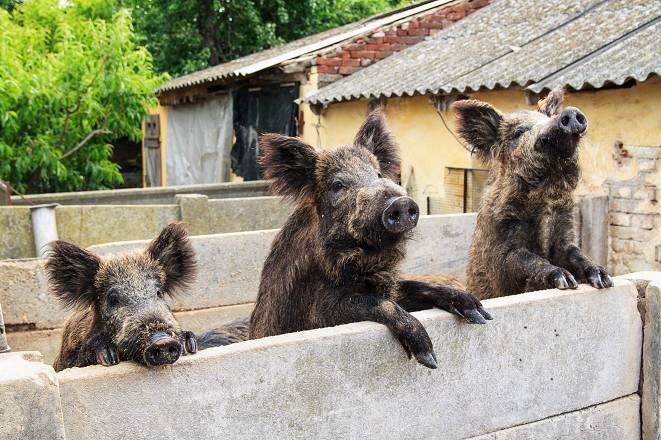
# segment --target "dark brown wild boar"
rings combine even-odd
[[[482,299],[550,288],[578,288],[577,281],[586,282],[597,288],[611,287],[613,283],[606,270],[586,257],[576,245],[573,216],[574,204],[572,194],[578,183],[580,174],[578,152],[579,143],[588,126],[586,116],[574,107],[561,108],[563,90],[555,90],[539,103],[537,111],[524,110],[505,114],[486,103],[472,100],[458,101],[453,106],[458,119],[459,134],[480,157],[491,165],[490,176],[482,198],[470,253],[468,272],[468,289]]]
[[[198,350],[198,343],[193,332],[181,330],[166,301],[166,297],[188,286],[194,279],[196,264],[195,254],[182,224],[175,223],[166,227],[145,251],[129,255],[103,258],[64,241],[53,242],[46,264],[46,268],[52,293],[65,305],[74,309],[64,326],[60,353],[54,364],[54,370],[98,364],[109,366],[129,359],[150,367],[174,363],[181,354],[194,353]],[[199,338],[202,348],[208,346],[210,337],[217,341],[222,328]],[[236,342],[236,330],[230,325],[225,343]],[[240,322],[235,324],[240,331]]]
[[[275,192],[296,200],[296,208],[276,237],[263,268],[257,301],[250,321],[250,338],[256,338],[365,320],[383,323],[396,335],[409,356],[413,355],[423,365],[433,368],[437,366],[431,340],[421,323],[408,312],[436,306],[464,317],[471,322],[482,323],[491,318],[472,295],[457,289],[400,278],[399,266],[404,256],[406,240],[417,223],[419,215],[418,206],[396,182],[400,167],[399,149],[387,129],[381,112],[377,110],[369,115],[350,146],[343,146],[331,151],[316,151],[300,139],[274,134],[263,135],[260,140],[261,162],[266,178],[272,179]]]

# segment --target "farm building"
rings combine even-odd
[[[304,130],[315,131],[313,115],[306,106],[300,109],[295,101],[314,91],[423,40],[427,37],[487,5],[490,0],[427,0],[324,32],[174,79],[157,91],[160,105],[145,123],[143,169],[145,186],[214,183],[235,180],[256,180],[261,176],[257,164],[257,136],[264,132],[277,132],[290,135],[308,135]]]
[[[470,154],[454,136],[454,118],[448,107],[453,101],[469,97],[486,101],[505,111],[533,107],[537,100],[553,87],[565,87],[569,92],[566,102],[581,109],[588,116],[589,128],[581,148],[582,179],[578,193],[609,193],[610,227],[609,267],[616,273],[637,270],[661,270],[661,208],[658,202],[661,185],[661,120],[657,109],[661,98],[661,48],[659,44],[661,3],[654,0],[627,1],[617,0],[500,0],[428,39],[306,96],[304,101],[318,116],[306,120],[303,136],[308,143],[321,149],[348,142],[371,106],[383,105],[391,128],[403,149],[402,182],[417,201],[431,213],[465,212],[475,210],[487,167]]]

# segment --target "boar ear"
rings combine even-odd
[[[545,114],[549,117],[559,113],[564,96],[564,90],[561,88],[557,88],[548,93],[545,99],[538,101],[538,111]]]
[[[375,155],[380,165],[382,173],[389,178],[396,181],[399,180],[401,161],[399,154],[399,148],[396,142],[386,126],[385,118],[380,108],[371,112],[359,130],[354,140],[354,145],[364,147]]]
[[[495,146],[498,141],[498,135],[499,129],[502,119],[502,115],[497,109],[486,103],[474,100],[460,100],[451,105],[457,118],[458,133],[471,149],[471,152],[475,152],[482,160],[488,161],[492,158]]]
[[[189,286],[194,280],[196,273],[196,257],[183,223],[173,223],[164,228],[157,238],[151,242],[146,251],[147,254],[161,265],[166,275],[165,285],[162,287],[165,293],[172,294],[178,289]]]
[[[265,178],[274,180],[270,189],[275,193],[294,199],[305,199],[314,197],[315,173],[318,155],[313,148],[298,138],[272,133],[261,135],[259,142],[261,154],[260,162]]]
[[[63,241],[54,241],[49,244],[50,248],[47,254],[45,269],[52,294],[67,308],[92,304],[96,298],[94,287],[94,280],[100,266],[100,258],[93,254],[73,244]]]

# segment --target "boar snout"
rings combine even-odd
[[[144,355],[145,364],[149,366],[159,366],[174,363],[179,357],[181,353],[181,347],[180,342],[164,332],[158,332],[150,337],[150,344],[146,349]]]
[[[587,128],[587,119],[581,111],[574,107],[567,107],[560,113],[558,120],[558,127],[565,133],[574,135],[584,133]]]
[[[398,234],[413,229],[417,224],[419,217],[419,208],[416,202],[409,197],[401,196],[390,200],[382,214],[382,221],[383,225],[389,232]]]

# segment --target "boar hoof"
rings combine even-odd
[[[414,356],[419,363],[429,368],[433,369],[437,368],[436,356],[433,350],[433,344],[422,324],[418,323],[419,327],[414,330],[405,332],[399,335],[399,340],[403,347],[407,353],[409,359]]]
[[[525,291],[534,291],[555,288],[560,290],[573,289],[578,289],[578,284],[572,274],[567,270],[557,267],[551,267],[551,268],[543,271],[530,278],[527,283]]]
[[[482,306],[481,302],[471,294],[457,289],[452,289],[452,295],[448,296],[437,296],[434,301],[436,307],[440,308],[463,318],[471,323],[480,324],[486,324],[487,320],[492,320],[493,318]]]
[[[117,350],[115,346],[110,344],[103,344],[103,345],[95,349],[96,358],[97,364],[108,366],[117,365],[119,362],[119,356]]]
[[[613,286],[613,280],[607,272],[602,266],[596,265],[589,265],[584,271],[585,277],[591,286],[598,289],[608,288]]]
[[[415,356],[417,361],[424,366],[431,369],[437,369],[437,361],[435,353],[432,350],[431,352],[425,353],[416,354]]]
[[[180,340],[182,347],[182,355],[192,354],[196,353],[198,349],[197,346],[197,341],[196,337],[194,333],[190,331],[182,331],[180,335]]]

